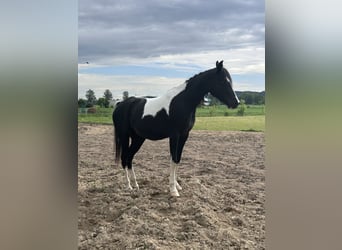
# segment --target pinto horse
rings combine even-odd
[[[117,104],[112,116],[115,129],[116,163],[121,159],[121,163],[126,172],[126,176],[129,190],[133,188],[130,183],[130,175],[134,181],[133,185],[139,189],[132,164],[133,157],[138,151],[146,139],[155,140],[160,140],[168,137],[171,156],[169,184],[171,196],[179,196],[179,192],[182,188],[178,183],[176,178],[177,164],[180,162],[184,145],[195,122],[195,116],[196,108],[204,97],[209,92],[230,108],[236,108],[239,104],[239,100],[232,87],[232,80],[230,74],[223,66],[223,61],[219,62],[217,60],[215,68],[200,73],[192,77],[182,84],[169,90],[162,96],[155,98],[143,98],[131,97]]]

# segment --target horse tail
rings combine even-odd
[[[122,147],[119,136],[118,137],[118,132],[116,126],[114,129],[114,135],[115,151],[115,162],[118,163],[121,155],[121,151]]]
[[[123,133],[122,129],[121,118],[121,114],[122,112],[118,106],[119,103],[117,103],[114,108],[114,110],[112,116],[113,123],[114,127],[114,140],[115,148],[114,146],[115,152],[115,162],[118,163],[120,159],[122,148],[122,143],[120,139],[120,135]]]
[[[125,168],[125,159],[127,155],[128,148],[129,142],[129,131],[130,127],[129,118],[130,110],[133,98],[131,97],[126,100],[116,104],[115,108],[112,115],[112,118],[114,126],[114,132],[115,154],[115,162],[118,163],[121,157],[122,160],[123,158],[122,167]]]

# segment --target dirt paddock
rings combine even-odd
[[[264,133],[256,132],[224,132],[192,131],[183,151],[183,157],[177,174],[179,184],[183,187],[178,198],[171,198],[168,188],[169,166],[170,159],[167,140],[155,141],[146,141],[135,157],[133,162],[140,190],[127,191],[124,169],[114,164],[113,141],[113,126],[80,124],[78,128],[78,172],[78,200],[79,204],[78,235],[78,249],[265,249],[265,165],[264,152],[265,148]]]

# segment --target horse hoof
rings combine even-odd
[[[130,185],[126,188],[129,190],[133,190],[132,186]]]
[[[180,196],[177,190],[175,191],[171,191],[171,196],[174,197],[179,197]]]
[[[182,190],[182,188],[177,182],[176,185],[177,190]]]

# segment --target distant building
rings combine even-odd
[[[114,108],[112,107],[116,107],[114,106],[119,102],[123,100],[119,99],[112,99],[114,100],[110,100],[109,103],[109,107]]]
[[[205,106],[209,106],[211,102],[211,100],[209,98],[205,97],[204,96],[203,105]]]

